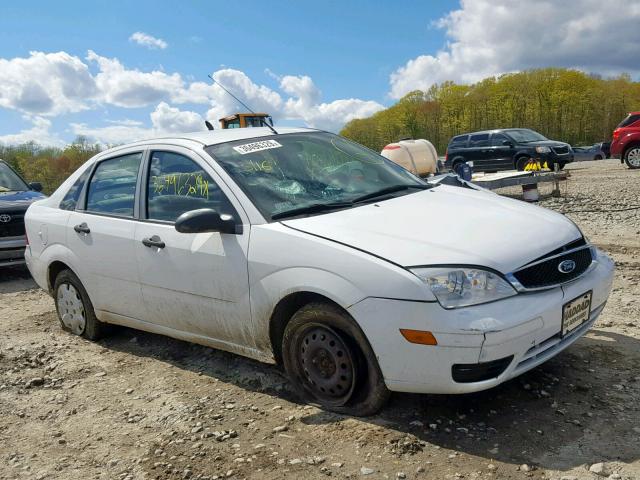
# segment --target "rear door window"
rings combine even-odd
[[[143,153],[134,153],[102,161],[97,166],[89,184],[88,189],[86,210],[90,212],[127,217],[133,217],[134,211],[136,183]]]
[[[165,151],[154,151],[151,155],[147,185],[147,219],[174,222],[183,213],[193,210],[205,208],[213,209],[222,214],[234,215],[235,211],[228,199],[211,177],[201,166],[191,159],[181,154]]]
[[[505,141],[509,141],[508,137],[502,134],[493,134],[491,138],[491,146],[503,146]]]
[[[469,145],[469,147],[484,147],[489,145],[489,134],[476,134],[470,136]]]

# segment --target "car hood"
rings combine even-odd
[[[15,192],[11,191],[9,192],[0,192],[0,211],[5,210],[26,210],[30,204],[38,200],[45,198],[45,196],[41,193],[33,191],[25,191]]]
[[[543,141],[539,141],[529,142],[525,143],[525,145],[532,146],[545,146],[552,147],[565,146],[569,146],[569,144],[568,143],[552,140],[545,140]]]
[[[561,214],[520,201],[503,197],[492,193],[442,185],[432,189],[350,209],[314,216],[283,221],[286,226],[350,246],[403,266],[438,265],[449,264],[485,266],[507,273],[568,243],[581,238],[581,232],[573,223]]]

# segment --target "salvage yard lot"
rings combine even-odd
[[[380,415],[363,419],[345,417],[298,404],[279,370],[241,357],[147,333],[118,328],[113,336],[94,344],[63,332],[58,326],[52,299],[35,287],[25,270],[11,269],[0,273],[0,479],[42,479],[323,478],[479,479],[484,478],[640,478],[640,192],[640,171],[630,171],[614,160],[570,164],[571,178],[562,188],[563,198],[546,196],[552,186],[543,185],[541,205],[566,213],[579,225],[590,240],[613,256],[618,267],[612,295],[595,328],[567,351],[518,379],[486,392],[461,396],[395,394]],[[500,193],[515,195],[518,189],[506,189]]]

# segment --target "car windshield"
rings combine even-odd
[[[406,170],[372,151],[336,135],[323,132],[300,133],[284,134],[225,143],[208,147],[207,151],[231,176],[267,219],[279,219],[304,214],[318,213],[336,208],[347,208],[355,206],[355,202],[374,201],[403,193],[411,193],[430,186]]]
[[[506,133],[512,137],[516,142],[521,143],[527,143],[539,141],[544,141],[548,139],[542,135],[532,130],[526,129],[516,129],[514,130],[510,130]]]
[[[24,191],[29,189],[28,185],[6,164],[0,162],[0,192],[15,191]]]

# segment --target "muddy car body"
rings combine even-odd
[[[129,326],[227,350],[268,362],[281,362],[302,398],[335,411],[358,415],[371,414],[382,406],[389,392],[465,393],[490,388],[533,368],[563,350],[587,331],[603,309],[613,282],[612,260],[587,242],[576,225],[561,214],[490,193],[455,187],[430,185],[371,151],[335,135],[307,129],[281,129],[278,135],[261,128],[206,132],[137,143],[102,152],[74,173],[49,199],[37,202],[27,212],[26,221],[30,244],[25,257],[36,282],[54,296],[63,328],[88,338],[98,338],[108,323]]]

